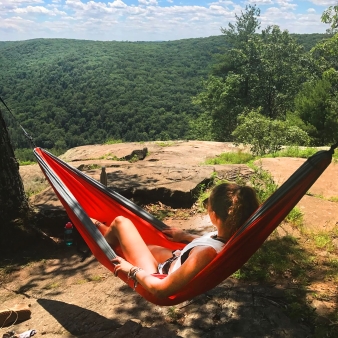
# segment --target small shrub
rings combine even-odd
[[[271,119],[260,114],[260,109],[245,114],[239,115],[238,118],[239,125],[232,133],[237,143],[242,143],[246,145],[250,145],[250,149],[253,154],[262,156],[268,153],[275,153],[281,149],[283,145],[307,145],[310,141],[310,139],[306,132],[296,126],[291,125],[288,121],[276,120]]]
[[[248,165],[254,170],[254,174],[252,175],[250,179],[251,185],[254,189],[258,195],[259,199],[262,203],[268,198],[276,191],[278,187],[276,183],[274,181],[272,175],[268,172],[262,169],[263,168],[252,164]]]

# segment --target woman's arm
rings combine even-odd
[[[155,277],[143,270],[138,271],[136,274],[136,280],[148,291],[158,297],[161,298],[167,297],[179,291],[190,282],[193,277],[195,276],[216,257],[217,253],[212,247],[206,246],[196,246],[191,252],[188,258],[182,266],[164,279],[160,279]],[[124,272],[123,273],[127,274],[133,266],[129,262],[116,258],[112,262],[121,262],[121,264],[117,265],[115,270],[115,274]]]
[[[166,229],[162,230],[162,231],[169,240],[176,242],[186,243],[190,243],[193,240],[200,237],[199,235],[194,235],[187,232],[179,228],[168,228],[170,229]]]

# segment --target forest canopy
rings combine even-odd
[[[12,42],[0,42],[0,62],[2,70],[0,74],[0,96],[5,100],[19,122],[34,139],[36,145],[49,149],[55,148],[64,150],[76,146],[119,140],[126,141],[141,141],[198,138],[203,139],[203,135],[196,132],[200,127],[197,122],[196,129],[191,126],[206,114],[204,107],[193,102],[193,98],[205,89],[204,84],[218,59],[216,55],[229,55],[231,46],[224,35],[205,38],[160,42],[105,42],[59,39],[41,39]],[[5,114],[12,141],[16,149],[30,147],[17,123],[10,115]],[[322,34],[310,34],[308,35],[292,35],[295,44],[304,46],[303,55],[329,36]]]

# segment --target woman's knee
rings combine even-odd
[[[132,222],[127,218],[123,216],[117,216],[113,221],[111,224],[111,227],[117,229],[125,228],[127,227],[134,226]]]

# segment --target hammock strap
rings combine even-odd
[[[22,130],[25,136],[29,141],[31,145],[32,148],[35,148],[36,146],[33,139],[26,131],[21,125],[18,121],[17,119],[11,111],[7,105],[1,97],[0,96],[0,101],[6,108],[14,119],[18,124]]]

